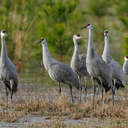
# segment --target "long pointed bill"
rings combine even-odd
[[[86,26],[83,27],[79,30],[82,30],[88,27]]]
[[[87,39],[88,38],[82,37],[78,38],[81,40]]]
[[[42,43],[41,42],[41,41],[42,40],[38,41],[33,42],[33,43],[38,44]]]
[[[88,38],[82,37],[80,38],[82,39],[86,39]]]

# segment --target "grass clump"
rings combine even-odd
[[[13,123],[14,122],[18,121],[18,119],[23,115],[19,112],[15,112],[3,111],[4,112],[0,112],[0,121]]]

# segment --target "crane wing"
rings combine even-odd
[[[80,67],[86,67],[86,54],[80,54],[79,57],[80,63]]]
[[[8,69],[10,77],[12,77],[15,81],[17,84],[18,80],[18,76],[17,71],[15,66],[9,58],[8,59]]]
[[[49,69],[48,72],[50,76],[53,80],[56,80],[64,83],[67,82],[71,81],[73,77],[74,72],[72,70],[68,65],[58,62],[55,62],[51,64]]]
[[[113,59],[112,58],[111,63],[108,64],[111,66],[113,73],[114,78],[115,78],[120,81],[121,81],[124,86],[125,84],[125,80],[123,71],[121,66],[118,62]]]
[[[107,64],[106,64],[104,60],[103,62],[103,59],[99,57],[95,58],[97,59],[96,63],[96,67],[99,71],[99,75],[103,76],[101,77],[107,80],[109,80],[112,76],[111,77],[112,71],[111,67]]]

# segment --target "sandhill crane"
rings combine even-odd
[[[8,91],[9,91],[11,95],[11,99],[12,101],[13,93],[15,93],[17,91],[18,81],[18,76],[15,65],[12,63],[7,54],[5,46],[5,36],[7,35],[5,30],[2,30],[1,33],[1,46],[2,44],[1,48],[1,52],[0,67],[0,79],[5,86],[6,93],[7,103],[8,105]]]
[[[88,46],[87,51],[86,64],[87,70],[89,74],[91,77],[94,87],[94,93],[93,100],[94,100],[96,88],[95,87],[95,78],[99,78],[101,84],[105,89],[107,92],[111,87],[112,89],[112,102],[114,105],[114,89],[112,83],[112,72],[110,66],[109,66],[103,61],[101,57],[100,58],[94,49],[93,46],[93,28],[92,24],[88,24],[80,29],[83,30],[84,28],[88,28],[89,30],[89,35]],[[103,84],[104,83],[106,84]]]
[[[124,59],[123,70],[124,74],[128,75],[128,56],[125,56]]]
[[[82,38],[84,37],[82,37],[78,34],[73,36],[74,47],[74,51],[71,62],[71,66],[72,70],[78,74],[80,78],[83,76],[85,77],[85,91],[87,91],[86,88],[87,90],[86,81],[86,77],[90,77],[88,71],[87,73],[86,62],[86,54],[84,53],[85,54],[80,54],[79,56],[78,49],[78,45],[77,40]],[[101,84],[99,78],[97,77],[95,77],[95,81],[99,84]],[[105,82],[103,82],[103,86],[106,87]],[[107,91],[107,88],[106,89]]]
[[[104,32],[105,39],[105,43],[104,50],[102,56],[103,60],[111,67],[112,71],[112,75],[113,79],[114,87],[115,88],[119,89],[121,87],[125,87],[125,81],[124,74],[122,68],[118,62],[114,60],[110,54],[109,45],[109,32],[110,31],[106,30]]]
[[[77,75],[75,74],[69,66],[56,60],[52,58],[49,52],[47,44],[46,39],[42,37],[39,42],[40,43],[42,43],[42,46],[43,50],[42,48],[43,52],[42,50],[43,58],[43,62],[44,66],[48,73],[51,79],[57,81],[59,85],[59,91],[61,94],[61,85],[59,84],[63,83],[68,85],[69,86],[72,100],[72,102],[74,101],[72,93],[72,86],[74,86],[79,90],[81,90],[81,87],[80,82]]]
[[[81,37],[78,33],[77,35],[73,35],[74,48],[74,52],[71,60],[71,64],[70,64],[73,71],[77,73],[81,81],[81,77],[84,77],[85,85],[84,89],[86,90],[84,91],[87,91],[86,80],[87,77],[89,77],[89,73],[87,72],[86,63],[86,54],[80,54],[79,56],[78,49],[78,45],[77,40],[81,38]]]

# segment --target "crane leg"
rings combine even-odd
[[[84,82],[85,86],[84,84],[85,97],[85,102],[87,98],[87,86],[86,81],[87,83],[87,79],[88,78],[84,77]]]
[[[103,96],[104,90],[102,86],[102,101],[103,103],[103,99],[104,97],[103,98],[104,94]]]
[[[114,78],[114,85],[112,87],[112,103],[114,106],[114,101],[115,89],[116,80]]]
[[[102,78],[99,78],[100,80],[102,91],[102,104],[103,102],[103,95],[104,91],[103,87],[103,83],[101,79]]]
[[[72,102],[73,104],[74,100],[72,93],[72,87],[73,86],[69,85],[71,97],[72,98]]]
[[[86,81],[87,83],[87,78],[85,76],[84,78],[84,90],[87,94],[87,86]]]
[[[80,87],[79,91],[80,95],[79,93],[79,99],[81,103],[82,92],[82,88]]]
[[[100,89],[101,85],[98,84],[98,87],[97,96],[99,99],[100,93]]]
[[[96,81],[92,78],[91,77],[94,89],[93,101],[93,105],[94,105],[94,101],[96,92],[95,82]]]
[[[8,108],[8,90],[6,86],[5,85],[6,97],[6,102]]]
[[[95,81],[94,84],[94,90],[93,101],[94,101],[96,93]]]
[[[59,93],[61,96],[61,86],[60,82],[58,82],[59,88]]]
[[[82,88],[81,81],[81,77],[78,75],[77,74],[80,84],[79,95],[79,99],[81,103],[82,92]]]
[[[13,84],[14,84],[13,80],[10,80],[11,93],[11,101],[12,103],[13,91]]]

